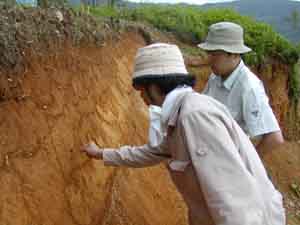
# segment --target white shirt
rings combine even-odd
[[[277,120],[269,104],[269,100],[267,96],[262,82],[245,66],[243,61],[241,60],[240,64],[224,82],[221,77],[214,74],[211,75],[203,93],[216,99],[225,105],[226,105],[233,117],[244,131],[247,134],[252,138],[258,136],[280,130]]]
[[[212,98],[195,92],[177,93],[176,99],[169,97],[178,91],[172,91],[169,96],[168,100],[174,106],[169,112],[167,121],[172,127],[160,146],[153,148],[148,144],[141,146],[125,146],[115,149],[103,148],[103,157],[105,165],[117,166],[142,167],[151,166],[166,160],[170,160],[168,170],[173,181],[188,207],[190,224],[213,225],[285,225],[285,214],[282,202],[282,197],[274,187],[268,177],[265,169],[257,152],[247,136],[236,123],[225,106]]]
[[[149,108],[149,112],[150,122],[148,135],[149,141],[149,143],[151,147],[155,147],[159,145],[162,142],[163,138],[163,133],[161,130],[161,107],[154,105],[150,105]]]

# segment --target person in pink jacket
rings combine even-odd
[[[148,144],[141,146],[124,146],[116,149],[108,148],[101,148],[94,143],[89,143],[82,147],[82,151],[88,156],[95,159],[103,160],[105,165],[110,166],[145,167],[154,165],[166,160],[167,168],[175,185],[185,201],[189,211],[189,225],[285,225],[285,213],[282,202],[282,196],[274,187],[267,175],[264,167],[254,147],[247,136],[235,121],[226,107],[221,103],[208,96],[193,91],[194,77],[189,75],[184,64],[183,56],[176,45],[157,43],[139,49],[136,56],[133,78],[133,86],[139,91],[146,104],[161,106],[161,128],[164,135],[162,143],[156,146]]]

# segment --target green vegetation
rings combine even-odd
[[[289,93],[290,97],[295,101],[296,104],[295,105],[296,107],[299,101],[300,95],[300,71],[299,66],[300,68],[300,63],[295,63],[293,66],[289,76]]]
[[[194,44],[204,40],[208,30],[208,26],[214,23],[222,21],[229,21],[236,22],[245,28],[245,43],[254,50],[252,54],[247,54],[245,58],[248,64],[256,65],[264,63],[267,57],[275,57],[280,59],[289,64],[294,64],[298,59],[298,55],[296,47],[287,40],[274,31],[271,26],[263,23],[257,22],[250,17],[242,16],[234,10],[228,9],[218,9],[202,10],[198,8],[187,6],[167,6],[145,5],[147,6],[130,9],[114,9],[103,7],[94,8],[90,11],[92,15],[101,16],[112,16],[117,18],[148,23],[161,30],[175,33],[180,38]]]
[[[0,5],[3,5],[12,6],[16,4],[16,0],[0,0]]]
[[[295,182],[296,183],[292,183],[290,186],[291,190],[292,190],[296,197],[300,199],[300,185]]]
[[[300,19],[300,15],[299,11],[298,11],[295,9],[294,9],[289,17],[286,18],[286,21],[292,25],[293,29],[297,30],[298,28],[299,30]]]
[[[222,21],[230,21],[240,24],[245,30],[245,43],[254,50],[250,53],[244,55],[244,59],[248,65],[263,65],[269,57],[278,59],[291,66],[290,82],[292,82],[290,94],[293,99],[298,99],[300,87],[299,80],[297,71],[294,66],[298,61],[300,49],[276,32],[275,32],[271,26],[264,23],[258,22],[249,17],[243,16],[231,9],[215,9],[203,10],[189,6],[160,6],[149,4],[144,6],[130,9],[116,9],[101,7],[95,8],[89,12],[96,16],[109,16],[118,19],[123,19],[142,22],[149,24],[161,30],[174,33],[180,39],[185,42],[195,45],[205,39],[209,26],[214,23]]]
[[[89,14],[97,16],[104,17],[120,18],[120,14],[121,15],[119,10],[111,6],[95,7],[86,6],[82,5],[80,10],[84,10],[83,9],[87,10],[86,12]]]
[[[52,6],[62,6],[67,5],[68,1],[66,0],[37,0],[37,4],[39,7],[46,8]]]

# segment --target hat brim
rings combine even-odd
[[[198,47],[204,50],[209,51],[222,50],[229,53],[242,54],[247,53],[251,51],[252,51],[252,49],[244,45],[229,45],[225,46],[225,45],[212,44],[205,42],[204,43],[198,44]]]

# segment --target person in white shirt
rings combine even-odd
[[[212,73],[209,78],[208,82],[202,93],[211,96],[227,106],[233,117],[248,136],[256,142],[256,149],[261,156],[270,150],[284,142],[281,131],[275,116],[270,106],[263,84],[255,74],[251,72],[249,68],[243,62],[241,55],[252,50],[244,45],[243,34],[243,28],[237,24],[229,22],[220,22],[210,26],[207,37],[205,42],[198,45],[201,49],[205,50],[208,56],[208,63],[212,69]]]
[[[147,105],[155,105],[161,107],[160,121],[163,134],[163,139],[160,144],[154,143],[154,148],[150,143],[140,146],[125,146],[114,148],[104,148],[91,142],[81,147],[82,152],[92,159],[102,160],[106,166],[121,166],[138,168],[152,166],[164,161],[172,180],[185,201],[188,209],[189,225],[285,225],[285,211],[282,200],[282,195],[278,192],[269,179],[261,160],[249,139],[233,118],[227,108],[221,103],[211,97],[195,92],[192,88],[194,84],[194,77],[187,73],[182,54],[176,45],[157,43],[139,49],[135,61],[135,66],[133,76],[133,87],[140,92],[141,97]]]

